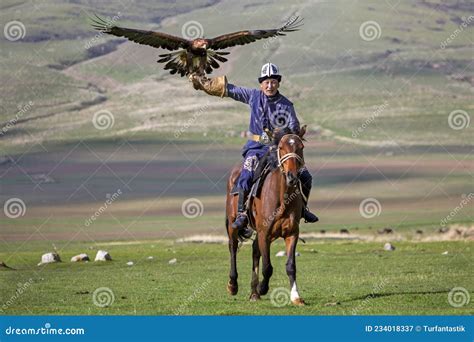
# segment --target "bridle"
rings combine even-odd
[[[304,166],[304,160],[297,154],[293,152],[290,152],[281,156],[280,153],[280,143],[278,147],[277,146],[277,151],[278,165],[282,173],[285,174],[284,168],[283,167],[283,163],[290,159],[294,158],[295,159],[299,161],[301,165],[300,168]],[[296,137],[300,140],[302,139],[298,135],[294,135]]]

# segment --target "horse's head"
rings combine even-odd
[[[287,186],[293,186],[297,184],[297,173],[304,165],[303,148],[304,150],[303,137],[306,131],[306,125],[300,130],[299,134],[284,134],[279,140],[277,150],[278,163],[280,168],[286,179]]]

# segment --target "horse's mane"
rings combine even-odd
[[[282,128],[284,129],[279,129],[274,131],[273,134],[273,145],[278,146],[280,141],[283,137],[285,135],[294,133],[288,128]]]
[[[284,129],[279,129],[274,131],[273,134],[273,145],[278,146],[280,141],[283,137],[284,136],[288,134],[294,134],[299,136],[299,132],[294,133],[291,129],[287,128],[282,128]],[[305,139],[300,137],[301,141],[305,141]]]

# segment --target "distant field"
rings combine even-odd
[[[272,257],[274,272],[270,285],[270,293],[257,303],[249,303],[251,247],[244,245],[238,254],[239,274],[239,294],[232,298],[224,289],[228,279],[228,253],[226,245],[178,244],[171,241],[153,241],[134,244],[84,243],[56,243],[64,262],[37,267],[40,254],[52,246],[46,242],[31,242],[26,252],[20,243],[10,244],[1,250],[0,257],[17,270],[0,269],[0,303],[10,303],[3,309],[5,314],[49,314],[140,315],[144,314],[183,315],[356,315],[472,315],[474,311],[472,302],[457,309],[448,303],[448,293],[455,287],[463,287],[472,293],[472,268],[466,267],[473,262],[473,245],[465,242],[419,243],[395,243],[397,250],[390,252],[384,251],[381,244],[341,242],[308,242],[297,247],[302,256],[297,257],[298,281],[301,296],[308,302],[304,308],[286,305],[285,297],[288,291],[288,281],[285,271],[286,258]],[[94,257],[98,247],[109,251],[114,261],[101,263],[71,264],[69,258],[83,251]],[[107,308],[94,305],[94,292],[97,288],[102,294],[95,297],[99,304],[110,304]],[[272,245],[272,255],[284,248],[282,242]],[[272,304],[271,297],[272,289],[282,296]],[[15,295],[16,286],[22,288],[22,295]],[[178,262],[170,265],[168,261],[175,258]],[[125,265],[133,260],[134,266]]]
[[[82,239],[128,239],[125,229],[139,238],[158,238],[208,232],[223,234],[224,229],[225,195],[228,172],[240,158],[240,145],[220,142],[208,136],[209,142],[162,142],[150,143],[151,138],[141,141],[87,142],[62,146],[46,145],[47,151],[14,156],[15,161],[0,166],[3,202],[10,198],[19,198],[24,201],[26,209],[24,216],[14,219],[2,216],[0,236],[3,240]],[[472,191],[473,158],[453,149],[449,155],[428,147],[423,154],[417,149],[389,148],[385,150],[321,141],[311,134],[305,146],[307,164],[314,178],[310,206],[322,218],[318,224],[302,224],[302,231],[307,232],[324,230],[337,231],[343,228],[368,232],[388,227],[405,234],[414,234],[418,228],[428,233],[441,229],[441,223]],[[472,225],[473,209],[471,205],[463,205],[448,223]],[[183,216],[182,207],[184,201],[195,197],[202,205],[199,216],[191,219]],[[375,198],[380,204],[377,214],[369,218],[361,216],[360,205],[365,198]],[[85,221],[98,210],[110,196],[119,190],[123,193],[89,227]]]

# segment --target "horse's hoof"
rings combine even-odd
[[[237,295],[238,291],[238,284],[231,284],[230,281],[227,285],[227,292],[231,295]]]
[[[260,300],[260,295],[257,293],[252,293],[250,296],[249,300],[252,302],[256,302],[256,301]]]
[[[299,306],[303,306],[305,305],[305,301],[301,298],[297,298],[293,300],[292,299],[292,303],[295,305]]]
[[[267,285],[263,285],[261,282],[257,287],[257,291],[259,295],[265,295],[267,294],[269,290],[269,286]]]

